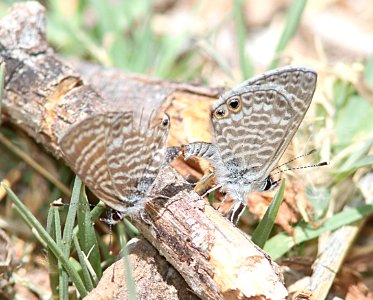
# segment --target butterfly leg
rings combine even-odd
[[[125,214],[126,213],[124,213],[108,207],[107,210],[106,217],[104,218],[100,218],[100,220],[110,226],[116,225],[118,223],[124,218]]]
[[[237,225],[240,218],[244,212],[246,208],[246,206],[241,203],[243,202],[237,201],[230,210],[228,214],[230,222],[234,224],[235,225]]]
[[[167,200],[168,199],[172,198],[166,195],[158,194],[149,194],[148,197],[152,199],[158,199],[158,198]]]
[[[142,223],[148,224],[146,225],[152,226],[154,227],[152,222],[147,218],[146,219],[146,214],[144,210],[141,210],[139,215],[141,220],[144,222]]]
[[[161,234],[160,232],[156,227],[152,221],[148,218],[147,219],[146,212],[143,210],[141,210],[139,215],[142,222],[150,227],[155,231],[156,235],[161,236]]]
[[[222,187],[222,185],[217,185],[213,187],[204,193],[201,197],[204,197],[213,191],[214,191]]]
[[[211,173],[210,173],[206,176],[205,176],[198,181],[194,183],[190,184],[193,186],[196,186],[206,181],[211,178],[211,177],[215,175],[215,173],[213,172]]]
[[[174,146],[176,147],[170,147],[166,148],[165,154],[164,156],[164,160],[163,164],[166,165],[170,163],[175,159],[180,156],[182,152],[180,147]]]
[[[225,202],[229,197],[229,196],[228,192],[227,195],[226,193],[223,199],[220,203],[217,208],[218,211],[220,208]]]
[[[114,226],[120,222],[124,217],[125,215],[124,213],[111,208],[108,208],[107,211],[107,217],[105,218],[100,218],[100,220],[107,224],[109,227],[109,237],[110,235],[109,244],[109,253],[112,254],[112,232],[113,226]]]

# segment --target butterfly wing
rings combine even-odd
[[[293,95],[299,99],[303,99],[303,103],[311,103],[312,98],[316,87],[317,73],[313,70],[309,68],[305,67],[291,66],[291,65],[272,70],[267,72],[252,79],[245,81],[239,85],[236,89],[239,89],[246,86],[250,86],[268,84],[272,84],[283,87],[289,94]]]
[[[91,117],[84,120],[70,129],[61,140],[60,145],[67,163],[94,193],[109,206],[119,211],[126,211],[127,207],[137,204],[130,201],[137,201],[145,197],[164,163],[165,147],[171,122],[166,114],[159,126],[150,126],[150,118],[147,125],[134,126],[133,112],[111,112]],[[172,154],[176,151],[173,148]]]
[[[67,163],[93,193],[108,205],[118,210],[123,210],[118,200],[118,195],[114,187],[110,177],[105,155],[106,139],[110,128],[111,120],[114,115],[108,114],[100,114],[86,119],[76,125],[72,126],[66,134],[62,138],[60,142],[60,146],[65,159]]]
[[[130,205],[134,206],[139,199],[145,198],[159,172],[164,160],[165,150],[170,124],[168,115],[164,118],[159,126],[152,126],[150,117],[147,126],[142,126],[141,123],[137,126],[127,126],[126,122],[121,116],[117,116],[113,121],[112,125],[106,140],[106,158],[108,163],[110,176],[116,191],[122,201],[127,201]]]
[[[316,72],[305,68],[292,68],[286,67],[268,73],[247,82],[224,94],[212,108],[212,121],[216,143],[223,162],[227,169],[234,170],[238,172],[252,169],[251,173],[255,173],[259,180],[264,180],[280,158],[287,147],[304,117],[312,99],[316,84]]]
[[[111,118],[105,141],[105,149],[104,156],[107,163],[109,176],[119,200],[125,204],[128,200],[128,196],[136,192],[136,181],[134,175],[137,169],[136,165],[138,161],[137,155],[139,148],[143,148],[144,137],[137,133],[139,129],[134,126],[133,113],[118,113],[111,113]]]

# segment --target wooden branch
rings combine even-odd
[[[199,298],[191,292],[187,284],[177,271],[164,259],[152,245],[143,238],[134,238],[128,243],[129,256],[128,256],[133,272],[132,276],[136,283],[136,288],[138,299],[170,299],[195,300]],[[101,279],[96,288],[92,290],[85,300],[110,299],[128,299],[126,280],[126,276],[123,259],[116,262],[106,269]]]
[[[5,98],[3,102],[3,113],[8,120],[22,128],[44,147],[52,152],[55,157],[62,157],[58,142],[71,124],[78,122],[91,115],[114,110],[132,110],[139,112],[145,105],[147,114],[152,110],[169,112],[172,120],[171,142],[181,143],[180,138],[186,137],[185,123],[180,114],[181,106],[198,111],[198,120],[208,120],[208,106],[215,98],[218,90],[151,79],[141,76],[128,75],[117,71],[96,67],[96,71],[85,72],[87,78],[94,78],[93,74],[99,74],[99,83],[95,82],[95,88],[108,98],[104,98],[89,85],[84,83],[78,72],[73,70],[60,60],[47,45],[45,39],[45,23],[44,10],[37,2],[28,2],[15,5],[8,15],[0,21],[0,55],[7,64]],[[277,267],[266,254],[252,243],[249,238],[225,219],[193,191],[188,183],[171,167],[166,167],[158,177],[153,194],[169,195],[170,199],[155,199],[148,202],[145,208],[146,220],[135,220],[136,225],[151,243],[172,265],[182,276],[196,295],[204,299],[283,299],[288,294],[282,283],[282,277]],[[79,68],[80,72],[84,72],[83,68]]]

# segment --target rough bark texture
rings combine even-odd
[[[132,276],[136,284],[136,290],[138,299],[158,300],[169,299],[196,300],[200,298],[194,295],[178,272],[164,259],[152,245],[143,238],[135,238],[130,241],[128,245],[129,255],[128,257],[132,267]],[[85,298],[86,300],[107,299],[128,299],[127,287],[126,281],[127,277],[125,270],[125,263],[122,258],[106,269],[97,287]]]
[[[146,107],[146,112],[167,110],[174,122],[171,140],[180,141],[180,136],[188,136],[185,132],[185,123],[178,111],[184,104],[200,113],[200,118],[208,119],[207,105],[216,97],[218,90],[150,79],[141,76],[127,75],[117,71],[91,67],[85,72],[83,64],[78,70],[96,85],[94,90],[90,84],[85,84],[78,72],[73,70],[58,58],[48,46],[45,40],[45,24],[44,9],[36,2],[15,5],[8,15],[0,21],[0,55],[7,64],[6,86],[3,112],[8,121],[18,125],[56,157],[62,157],[58,142],[70,125],[94,114],[115,110],[133,110],[139,112],[142,107]],[[284,299],[287,293],[276,265],[242,233],[199,197],[179,174],[172,167],[166,167],[158,177],[154,194],[161,193],[170,197],[169,199],[156,199],[148,202],[145,208],[146,220],[137,220],[136,224],[143,234],[150,242],[182,276],[196,295],[204,299]],[[149,270],[143,268],[141,264],[135,264],[136,271],[148,276]],[[125,283],[119,286],[112,286],[112,289],[125,289]],[[115,265],[115,275],[123,265]],[[99,80],[93,82],[94,74],[99,74]],[[141,275],[136,275],[139,285],[147,286],[139,282]],[[152,281],[147,281],[149,286],[159,283]],[[151,272],[157,272],[157,268],[153,268]]]

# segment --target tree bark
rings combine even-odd
[[[178,272],[164,259],[152,245],[143,238],[133,238],[128,245],[129,254],[128,258],[132,268],[132,276],[136,284],[137,298],[150,300],[171,299],[194,300],[199,299],[190,289]],[[122,258],[106,269],[96,288],[91,291],[85,300],[110,299],[128,299],[126,279],[127,281],[127,276],[125,270],[125,263]]]
[[[153,79],[86,64],[79,64],[76,72],[55,55],[45,40],[45,22],[44,9],[36,2],[15,4],[9,14],[0,21],[0,55],[7,65],[6,84],[2,112],[7,120],[23,129],[57,158],[62,158],[59,141],[71,124],[81,121],[89,116],[108,111],[125,110],[141,111],[142,107],[146,107],[145,113],[166,111],[171,115],[172,127],[170,143],[176,145],[182,142],[187,142],[188,134],[183,112],[192,110],[196,119],[188,122],[196,125],[200,121],[208,125],[208,107],[218,94],[219,89],[210,88]],[[245,235],[205,202],[172,167],[165,167],[157,178],[153,194],[169,195],[169,199],[152,199],[145,207],[146,220],[135,220],[136,225],[145,237],[183,277],[195,294],[204,299],[281,299],[286,298],[287,292],[282,282],[282,276],[276,264]],[[81,72],[93,85],[88,84],[81,78]],[[123,264],[117,264],[114,269],[123,268]],[[115,289],[125,288],[123,284]],[[158,284],[149,281],[149,285]]]

